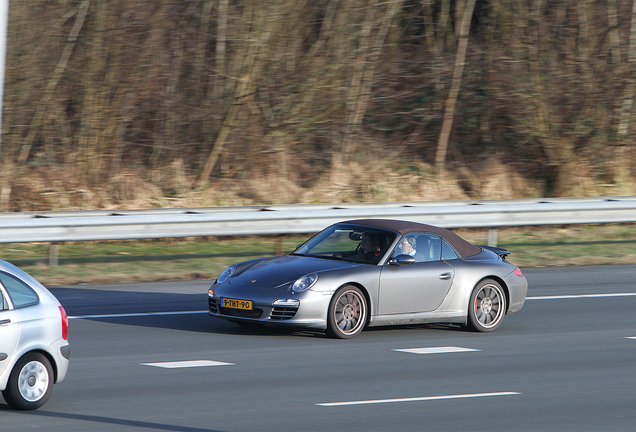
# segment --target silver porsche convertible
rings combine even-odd
[[[305,242],[289,255],[248,261],[230,266],[221,273],[208,292],[209,314],[244,325],[281,324],[324,330],[332,337],[351,338],[360,333],[365,327],[422,323],[440,323],[457,324],[476,331],[490,332],[500,325],[505,315],[522,309],[526,296],[527,282],[520,269],[506,260],[509,251],[499,248],[473,245],[447,229],[408,221],[370,219],[341,222],[328,227]]]

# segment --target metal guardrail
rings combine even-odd
[[[349,219],[376,218],[405,219],[450,228],[489,228],[489,245],[496,245],[496,229],[501,227],[522,226],[636,222],[636,196],[618,197],[499,200],[415,202],[331,204],[288,205],[236,207],[148,209],[142,210],[110,210],[0,213],[0,243],[52,242],[139,239],[211,236],[260,235],[314,233],[333,223]],[[54,256],[49,261],[54,265],[58,259]]]

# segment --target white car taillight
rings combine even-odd
[[[65,340],[69,339],[68,338],[68,318],[64,308],[62,306],[58,306],[61,314],[62,324],[62,338]]]

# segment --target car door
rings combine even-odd
[[[408,264],[393,263],[385,265],[381,271],[378,310],[379,314],[390,314],[428,312],[438,308],[449,291],[455,275],[455,269],[442,259],[442,246],[445,242],[437,235],[430,233],[409,233],[408,237],[416,237],[416,250],[413,254],[415,262]],[[394,259],[400,252],[397,248],[392,255]]]
[[[10,362],[17,345],[19,337],[20,329],[19,314],[14,310],[9,310],[9,306],[8,297],[4,291],[0,286],[0,375],[5,372]]]

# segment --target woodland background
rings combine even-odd
[[[522,197],[635,195],[634,92],[636,85],[636,1],[630,0],[11,0],[10,7],[0,155],[0,211],[236,205],[282,203],[518,198]]]

